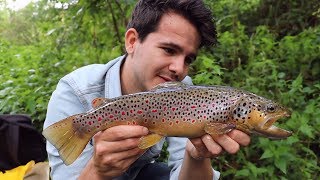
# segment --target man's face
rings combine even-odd
[[[169,81],[182,81],[188,72],[189,64],[196,58],[197,52],[200,42],[200,37],[196,28],[186,19],[184,17],[174,13],[166,13],[161,19],[157,31],[149,34],[141,43],[138,39],[134,44],[132,53],[129,54],[133,60],[131,64],[132,76],[131,83],[134,83],[135,89],[139,91],[144,91],[149,90],[160,83],[163,83]]]

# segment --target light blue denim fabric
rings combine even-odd
[[[72,72],[61,79],[52,95],[48,105],[46,120],[45,119],[44,128],[60,120],[72,115],[85,112],[93,108],[92,107],[91,103],[94,98],[101,97],[112,98],[121,96],[120,69],[124,56],[121,56],[105,64],[93,64],[78,69]],[[130,180],[135,178],[139,171],[145,164],[153,162],[158,158],[165,140],[167,141],[169,154],[168,165],[171,168],[170,179],[178,179],[178,177],[184,155],[187,138],[168,137],[146,151],[122,176],[115,178],[116,180],[125,179]],[[75,162],[68,166],[65,165],[59,156],[57,149],[47,141],[47,149],[49,162],[51,169],[51,178],[54,180],[69,179],[67,180],[77,179],[77,178],[92,156],[93,152],[93,147],[92,142],[87,144],[83,152]],[[191,77],[187,77],[182,81],[188,84],[192,84]],[[218,171],[215,171],[215,179],[219,178],[220,174]]]

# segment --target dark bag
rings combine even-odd
[[[29,161],[33,160],[36,162],[41,162],[47,160],[47,154],[45,146],[45,142],[44,138],[35,128],[32,124],[30,117],[25,115],[0,115],[0,170],[3,171],[15,168],[16,167],[27,164]]]

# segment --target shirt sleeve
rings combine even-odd
[[[74,90],[70,85],[70,83],[66,79],[62,79],[58,84],[56,89],[53,93],[50,100],[48,105],[46,119],[44,124],[44,128],[45,128],[54,123],[69,116],[80,113],[84,112],[86,109],[84,103],[80,102],[82,101],[76,94]],[[68,166],[65,165],[61,159],[56,148],[51,144],[47,140],[47,147],[46,145],[47,150],[49,163],[51,168],[51,179],[55,180],[58,179],[77,179],[83,169],[92,156],[93,148],[90,143],[86,146],[83,152],[75,162]]]

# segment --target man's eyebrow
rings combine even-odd
[[[180,46],[174,43],[170,42],[164,42],[160,43],[160,46],[167,46],[172,48],[180,52],[184,51],[182,50],[184,49]],[[187,56],[193,58],[194,60],[197,56],[197,53],[191,53]]]
[[[178,45],[174,43],[170,42],[163,42],[159,44],[161,45],[159,46],[167,46],[175,49],[181,52],[183,51],[182,47],[181,47]]]

